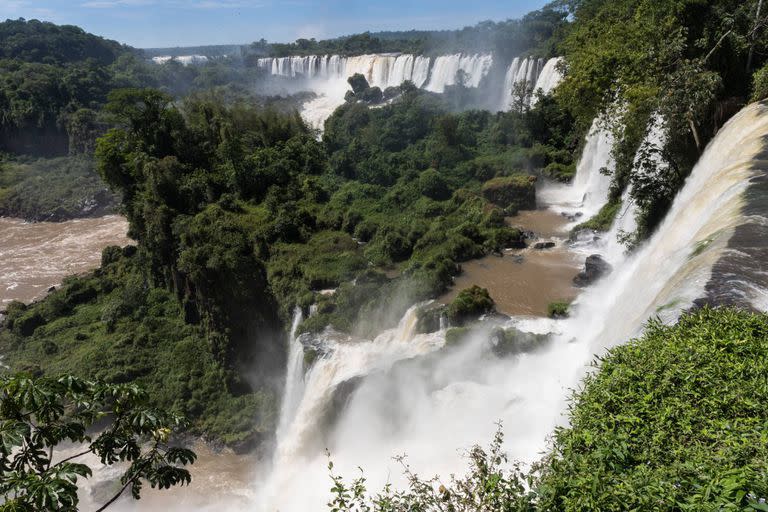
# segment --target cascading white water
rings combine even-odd
[[[263,489],[262,504],[265,509],[279,507],[284,510],[286,503],[294,498],[284,492],[284,488],[292,483],[294,473],[306,464],[308,460],[313,460],[324,446],[315,444],[322,440],[318,431],[324,417],[331,412],[334,394],[340,386],[358,377],[370,375],[378,371],[385,371],[397,362],[424,355],[439,349],[444,343],[443,332],[428,334],[416,334],[419,310],[425,304],[418,304],[408,309],[396,328],[385,331],[372,340],[357,340],[328,332],[321,336],[324,353],[312,366],[305,378],[305,391],[299,402],[289,426],[277,432],[277,447],[274,459],[274,471]]]
[[[612,155],[614,139],[609,127],[599,118],[595,118],[587,136],[572,184],[567,185],[559,184],[549,184],[545,186],[538,192],[540,200],[552,208],[568,214],[580,213],[582,217],[576,222],[582,222],[594,216],[607,203],[611,181],[610,173],[614,170],[615,164]]]
[[[440,93],[444,92],[446,87],[455,84],[459,71],[463,72],[465,87],[478,87],[493,65],[493,55],[466,55],[458,54],[439,57],[433,60],[429,57],[406,54],[371,54],[347,57],[337,55],[325,56],[304,56],[261,58],[257,60],[257,67],[266,71],[271,75],[294,79],[307,79],[307,87],[319,96],[303,105],[302,115],[313,128],[322,129],[324,122],[336,108],[344,103],[345,94],[350,88],[347,79],[356,73],[363,74],[371,86],[383,89],[400,85],[405,81],[412,81],[417,87]]]
[[[515,88],[521,84],[525,86],[528,92],[527,102],[530,107],[535,106],[537,99],[535,93],[540,90],[542,94],[549,94],[561,82],[563,77],[558,68],[561,58],[554,58],[549,60],[530,58],[514,58],[507,70],[504,84],[499,101],[499,110],[507,111],[512,107]]]
[[[282,435],[291,423],[299,401],[303,395],[304,387],[304,378],[303,374],[304,360],[304,353],[303,346],[297,337],[297,330],[303,319],[302,311],[298,306],[295,309],[290,332],[288,357],[286,375],[286,379],[277,430],[277,434],[278,438]]]
[[[613,275],[582,294],[574,304],[574,317],[561,321],[515,319],[510,322],[523,330],[538,329],[555,333],[548,349],[510,359],[498,359],[488,350],[488,334],[479,333],[473,340],[452,350],[434,353],[430,358],[410,358],[435,351],[442,341],[431,339],[423,343],[392,330],[373,342],[334,342],[329,356],[317,362],[307,378],[308,386],[299,411],[281,450],[272,497],[283,511],[316,509],[326,502],[330,485],[322,452],[306,440],[315,432],[320,414],[329,402],[328,390],[349,378],[365,376],[324,438],[338,473],[354,478],[358,464],[365,469],[369,488],[378,489],[386,483],[402,484],[397,466],[389,457],[407,452],[411,469],[424,475],[449,474],[462,466],[461,455],[453,450],[491,439],[495,421],[503,419],[508,451],[513,458],[529,462],[538,458],[546,446],[545,438],[563,418],[567,389],[576,386],[593,356],[639,332],[644,322],[658,311],[665,320],[673,320],[702,293],[735,228],[746,223],[766,223],[766,216],[744,213],[745,193],[755,172],[754,161],[763,152],[768,131],[768,106],[752,104],[734,117],[714,139],[691,174],[659,229],[644,246],[614,269]],[[749,298],[756,307],[767,303],[768,290],[758,290]],[[408,332],[406,318],[399,327],[401,333]],[[396,359],[410,359],[392,366]]]
[[[530,106],[534,107],[538,100],[537,92],[547,96],[558,86],[563,79],[563,76],[559,68],[563,58],[558,58],[548,59],[539,74],[534,87],[534,93],[531,99]]]
[[[601,251],[607,261],[614,265],[625,258],[626,248],[622,242],[622,237],[631,236],[637,229],[637,207],[632,198],[632,189],[630,183],[622,193],[621,202],[621,207],[611,227],[605,236]],[[663,118],[658,114],[653,114],[647,133],[640,145],[635,160],[633,173],[639,172],[638,163],[642,155],[648,155],[652,163],[656,166],[664,166],[669,164],[663,161],[661,152],[667,140],[666,125]]]

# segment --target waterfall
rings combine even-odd
[[[536,102],[538,101],[537,94],[539,92],[544,95],[550,94],[562,80],[563,76],[559,69],[559,65],[563,59],[558,57],[547,60],[539,74],[534,87],[534,93],[531,99],[531,107],[535,106]]]
[[[302,394],[304,381],[303,377],[304,355],[303,346],[297,336],[297,330],[303,319],[302,310],[297,306],[294,312],[290,333],[289,346],[289,354],[287,364],[286,381],[281,406],[277,432],[278,438],[282,435],[290,424],[292,420]]]
[[[418,88],[424,87],[429,77],[429,73],[431,68],[431,59],[428,57],[418,56],[415,60],[411,80]]]
[[[605,241],[602,250],[607,260],[613,264],[624,259],[626,249],[619,239],[623,236],[631,236],[637,229],[637,207],[631,196],[632,188],[630,183],[623,192],[621,199],[621,207],[605,237]],[[652,116],[646,135],[639,146],[634,162],[633,173],[640,172],[638,168],[641,155],[647,154],[652,162],[657,166],[664,166],[669,165],[662,160],[661,151],[666,143],[667,138],[665,121],[661,115],[657,113]]]
[[[612,150],[614,139],[609,127],[598,117],[593,122],[586,139],[582,154],[577,165],[576,173],[571,184],[549,184],[543,187],[539,193],[540,200],[552,207],[569,214],[581,213],[581,217],[574,224],[585,221],[598,213],[607,202],[611,183],[611,176],[602,172],[606,168],[609,173],[613,171],[615,164],[612,155]]]
[[[763,270],[768,246],[767,237],[744,239],[744,231],[766,235],[768,205],[760,194],[768,176],[768,163],[763,159],[768,135],[768,106],[755,104],[745,108],[723,127],[701,157],[656,233],[640,248],[615,266],[612,276],[584,292],[575,303],[571,319],[558,321],[515,318],[509,323],[524,331],[553,333],[548,348],[510,358],[496,358],[488,347],[491,326],[456,348],[438,351],[443,339],[413,335],[414,311],[410,311],[396,328],[370,341],[329,341],[329,352],[315,364],[307,378],[307,388],[289,432],[279,443],[282,460],[272,495],[283,511],[315,509],[327,501],[329,484],[322,447],[328,447],[338,475],[357,476],[357,466],[364,468],[368,489],[378,490],[385,484],[405,485],[392,455],[407,453],[410,469],[423,475],[449,475],[464,465],[460,449],[491,439],[497,419],[503,421],[506,438],[505,448],[513,459],[529,462],[539,459],[546,446],[546,436],[565,419],[567,390],[576,387],[594,356],[638,333],[647,319],[658,314],[665,321],[672,321],[698,298],[722,296],[728,289],[745,304],[758,308],[768,306],[768,278],[740,275],[738,268]],[[362,377],[320,445],[310,442],[317,435],[316,420],[331,402],[332,390],[355,377]]]
[[[294,79],[301,78],[308,79],[307,87],[320,96],[306,103],[302,109],[302,115],[314,128],[322,129],[324,122],[336,108],[344,103],[344,96],[349,87],[347,79],[358,72],[366,77],[370,85],[384,89],[401,85],[403,81],[410,80],[418,87],[436,93],[443,93],[448,87],[456,84],[457,76],[461,71],[466,87],[477,88],[494,67],[494,57],[490,54],[464,54],[458,53],[434,58],[409,54],[373,54],[345,57],[337,55],[261,58],[257,59],[257,66],[275,76]],[[525,82],[531,92],[536,88],[547,94],[558,84],[562,77],[557,68],[558,59],[515,58],[506,73],[505,80],[500,93],[494,91],[493,95],[499,94],[499,110],[505,111],[511,108],[513,87],[518,83]],[[530,94],[527,100],[533,105],[536,101]]]
[[[263,490],[263,507],[275,509],[277,504],[283,505],[293,499],[282,490],[290,483],[295,483],[292,477],[306,467],[307,461],[313,459],[323,447],[319,442],[324,419],[332,410],[335,394],[341,387],[357,378],[385,370],[397,362],[425,355],[438,349],[444,344],[443,332],[428,334],[415,334],[418,323],[418,311],[426,304],[418,304],[408,309],[396,327],[380,334],[373,340],[354,339],[329,331],[319,336],[324,354],[313,364],[306,377],[306,384],[290,424],[286,428],[278,430],[277,447],[274,460],[274,470]]]
[[[562,58],[554,58],[549,60],[530,58],[514,58],[507,70],[501,96],[499,100],[499,110],[506,111],[510,109],[512,105],[514,88],[519,84],[525,84],[529,91],[528,102],[531,107],[535,106],[536,100],[535,92],[540,91],[544,94],[548,94],[562,81],[562,76],[557,67]]]
[[[457,75],[460,71],[464,73],[466,81],[464,85],[468,87],[478,87],[483,77],[489,72],[493,62],[492,56],[488,55],[479,55],[463,56],[460,54],[455,54],[437,57],[432,67],[429,83],[425,87],[428,91],[439,93],[444,92],[446,87],[456,84]]]

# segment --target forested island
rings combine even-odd
[[[202,65],[156,64],[140,51],[66,25],[10,19],[0,27],[0,216],[55,221],[118,212],[127,218],[132,245],[104,249],[98,270],[67,278],[41,301],[9,303],[0,320],[0,350],[4,405],[0,407],[0,474],[11,474],[24,410],[35,407],[17,388],[38,380],[41,390],[77,404],[97,404],[117,417],[115,430],[132,449],[148,439],[170,474],[137,471],[125,485],[144,479],[165,488],[189,481],[177,467],[194,461],[194,454],[165,446],[201,438],[213,446],[266,457],[274,450],[284,405],[291,342],[302,339],[300,366],[303,376],[331,352],[321,336],[373,341],[415,310],[410,336],[442,334],[440,349],[420,357],[428,361],[458,354],[482,335],[491,339],[493,360],[513,360],[556,347],[556,332],[530,333],[507,323],[487,290],[471,286],[446,305],[434,301],[450,290],[467,262],[527,248],[538,251],[536,233],[514,216],[535,209],[541,185],[566,187],[574,180],[596,126],[611,135],[611,168],[596,169],[610,181],[606,202],[592,218],[571,218],[569,244],[598,242],[631,206],[635,230],[620,233],[622,251],[630,261],[660,231],[708,146],[743,107],[768,99],[768,19],[758,0],[582,0],[554,3],[519,20],[483,23],[460,31],[369,33],[326,41],[301,39],[289,45],[254,42],[237,55],[215,55]],[[689,304],[653,304],[658,315],[680,306],[683,310],[671,325],[651,318],[636,340],[612,340],[568,401],[567,424],[556,428],[546,454],[531,466],[507,465],[502,426],[489,448],[469,450],[469,474],[424,480],[405,466],[407,488],[366,489],[366,479],[350,481],[329,466],[332,510],[768,510],[767,388],[768,319],[763,308],[715,281],[740,281],[759,289],[766,258],[763,233],[728,224],[720,230],[735,229],[729,242],[744,259],[735,264],[724,255],[709,263],[704,291]],[[494,112],[477,108],[499,71],[490,70],[475,88],[460,77],[439,95],[407,81],[383,91],[360,73],[350,77],[346,100],[316,131],[299,115],[303,104],[318,94],[292,89],[257,65],[261,57],[403,53],[430,57],[452,52],[489,53],[506,66],[514,57],[557,58],[562,82],[549,94],[513,87],[510,109]],[[746,189],[723,203],[739,203],[739,215],[765,218],[765,145],[752,153]],[[0,483],[1,510],[45,510],[72,505],[73,488],[42,508],[34,494]],[[130,407],[161,412],[147,425],[124,424],[109,391]],[[326,421],[343,408],[366,375],[343,382]],[[84,441],[80,427],[33,441],[44,449],[65,439]],[[137,454],[118,456],[108,436],[94,451],[110,460],[147,461]],[[685,255],[690,262],[721,242],[711,234]],[[553,323],[571,314],[569,300],[549,305]],[[656,119],[663,119],[664,135],[654,146],[646,143]],[[72,482],[69,475],[49,475],[50,460],[41,480]],[[606,263],[584,286],[612,270]],[[670,282],[695,278],[681,271]]]

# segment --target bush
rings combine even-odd
[[[428,169],[419,175],[419,187],[421,194],[434,200],[439,201],[445,200],[450,197],[452,192],[445,179],[441,176],[439,172],[434,169]]]
[[[482,193],[485,198],[492,203],[506,210],[510,213],[515,213],[520,209],[536,209],[536,204],[535,177],[521,174],[512,176],[495,178],[486,182],[482,188]]]
[[[768,64],[754,73],[752,80],[752,94],[751,101],[755,102],[758,101],[762,101],[768,98]]]
[[[448,317],[453,324],[461,326],[472,320],[478,319],[481,315],[492,312],[495,308],[495,304],[488,291],[488,290],[475,285],[469,288],[462,290],[452,302],[448,309]]]
[[[568,302],[559,301],[550,303],[547,308],[549,318],[567,318],[569,315],[570,303]]]
[[[542,174],[547,177],[560,182],[570,182],[576,174],[576,166],[573,164],[564,164],[556,162],[552,162],[543,169]]]
[[[599,371],[588,374],[571,410],[570,426],[556,431],[552,458],[546,464],[539,487],[541,510],[762,510],[759,502],[768,497],[768,444],[765,439],[768,422],[768,387],[764,384],[768,369],[768,316],[737,311],[704,309],[683,317],[675,327],[652,322],[642,337],[612,350],[599,364]]]

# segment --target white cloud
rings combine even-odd
[[[81,4],[82,7],[91,8],[111,8],[127,6],[143,6],[155,3],[153,0],[91,0],[93,1],[88,1]]]
[[[56,14],[52,9],[41,7],[32,7],[28,0],[0,0],[0,21],[9,18],[23,17],[29,19],[38,18],[55,22]]]

